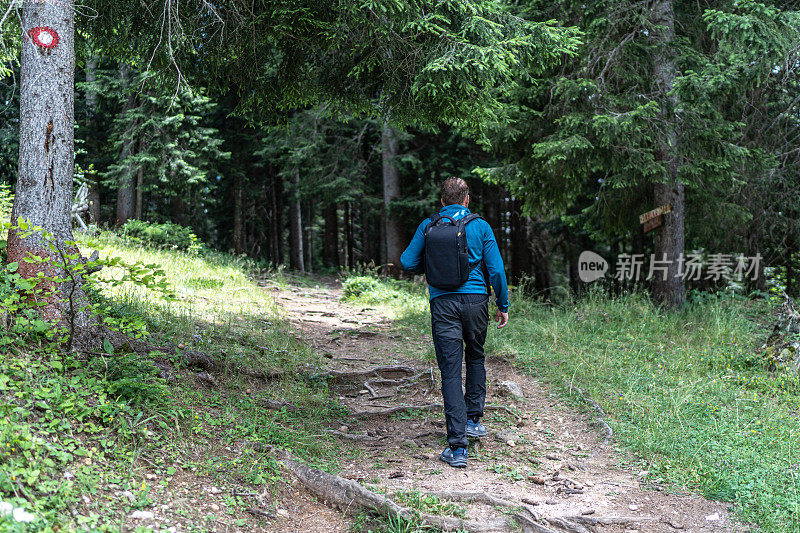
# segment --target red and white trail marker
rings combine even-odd
[[[58,44],[60,39],[58,33],[50,27],[34,27],[27,32],[29,36],[35,45],[43,49],[50,49],[55,48]]]

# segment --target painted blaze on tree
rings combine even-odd
[[[52,234],[55,246],[65,254],[75,254],[78,250],[67,245],[73,238],[71,227],[74,163],[74,6],[70,1],[46,2],[23,0],[21,12],[22,28],[21,61],[19,170],[12,216],[13,221],[23,220]],[[18,231],[11,231],[8,240],[8,262],[18,262],[20,275],[27,278],[41,274],[50,279],[64,277],[64,273],[54,266],[62,260],[48,245],[40,231],[23,238]],[[62,323],[67,317],[67,299],[68,283],[61,284],[51,281],[43,312],[46,319]],[[51,259],[52,263],[26,262],[31,255]],[[78,317],[78,325],[88,326],[88,315]]]

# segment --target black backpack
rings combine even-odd
[[[472,264],[469,260],[465,228],[468,223],[482,217],[477,214],[469,214],[457,221],[449,216],[437,213],[430,216],[431,221],[425,228],[425,244],[424,265],[426,278],[429,285],[439,289],[448,291],[456,289],[464,284],[473,270],[484,263],[481,260]],[[484,274],[488,289],[490,283],[484,266]]]

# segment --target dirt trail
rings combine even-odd
[[[484,421],[490,435],[471,445],[468,469],[454,470],[437,459],[446,442],[441,409],[402,411],[389,416],[379,412],[397,406],[440,403],[438,371],[425,356],[430,339],[406,335],[376,309],[349,306],[340,302],[341,290],[334,282],[312,289],[274,289],[276,300],[298,332],[297,336],[328,357],[328,371],[362,371],[381,365],[407,365],[411,370],[382,373],[379,377],[337,380],[339,400],[353,412],[368,413],[331,428],[345,447],[359,447],[358,460],[343,459],[341,476],[389,494],[401,492],[482,491],[498,497],[528,504],[544,517],[614,518],[612,524],[587,526],[586,531],[620,532],[747,531],[745,527],[736,525],[727,504],[710,501],[694,495],[675,493],[642,478],[643,473],[621,467],[633,459],[614,449],[614,438],[603,444],[605,433],[593,410],[575,411],[533,378],[517,373],[506,361],[492,356],[487,357],[487,405],[510,407],[519,418],[502,409],[488,411]],[[469,519],[487,521],[503,517],[502,512],[488,505],[457,503],[468,508]],[[520,386],[525,399],[511,398],[500,384],[510,380]],[[346,531],[346,522],[326,523],[326,531]]]

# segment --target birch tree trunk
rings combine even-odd
[[[21,59],[19,168],[12,218],[15,222],[22,219],[41,227],[53,235],[55,248],[66,254],[77,254],[76,247],[65,244],[74,239],[71,228],[71,209],[73,197],[74,159],[74,80],[75,70],[73,1],[49,2],[24,0],[22,6],[22,30]],[[41,299],[44,305],[38,309],[44,319],[64,325],[74,324],[78,336],[85,337],[95,331],[96,324],[88,310],[82,280],[58,283],[52,279],[65,277],[61,254],[51,248],[39,232],[24,238],[17,232],[11,230],[8,241],[8,262],[19,262],[18,272],[27,279],[42,273],[46,278]],[[42,26],[54,32],[48,34],[36,44],[29,31]],[[23,260],[32,255],[50,259],[50,263],[29,263]],[[40,45],[54,45],[48,48]]]
[[[396,159],[398,155],[398,145],[397,134],[390,125],[384,124],[382,132],[383,192],[384,200],[384,226],[386,259],[391,273],[400,273],[400,257],[403,251],[403,243],[401,227],[399,223],[389,211],[389,206],[392,201],[400,197],[400,182]]]
[[[685,300],[685,282],[680,273],[679,259],[684,252],[684,231],[685,197],[684,185],[678,179],[679,160],[678,155],[678,129],[676,112],[679,104],[676,94],[670,94],[676,78],[675,54],[672,47],[675,36],[673,2],[669,0],[656,0],[651,5],[651,18],[655,27],[654,36],[659,46],[654,62],[654,75],[661,103],[661,118],[665,131],[658,152],[658,157],[663,163],[666,175],[665,182],[654,184],[654,198],[656,206],[672,204],[672,212],[663,216],[663,225],[655,230],[655,258],[659,261],[665,260],[669,263],[665,274],[656,272],[653,279],[653,296],[655,300],[670,307],[680,306]]]

